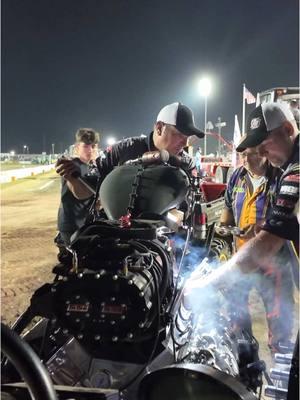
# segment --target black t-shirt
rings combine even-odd
[[[106,149],[102,156],[97,159],[96,161],[102,181],[106,175],[112,171],[114,167],[119,166],[123,164],[128,160],[140,158],[145,153],[149,151],[153,151],[157,150],[154,145],[153,140],[153,133],[152,131],[148,137],[133,137],[125,139]],[[191,171],[194,167],[194,163],[191,157],[187,153],[183,151],[180,155],[187,171]]]
[[[89,207],[91,206],[93,199],[92,197],[88,199],[84,200],[80,200],[76,198],[68,188],[66,180],[62,179],[61,197],[61,201],[58,212],[58,230],[61,232],[67,232],[72,233],[84,225],[86,218],[88,215]],[[79,158],[76,158],[73,160],[80,169],[82,179],[84,179],[91,187],[96,188],[97,180],[99,175],[97,168],[93,168],[91,164],[86,164],[82,162]]]
[[[296,249],[298,249],[299,241],[299,224],[295,212],[295,206],[299,199],[299,179],[300,175],[299,166],[299,135],[295,141],[293,152],[290,158],[284,166],[282,166],[283,173],[277,183],[276,194],[273,206],[269,215],[262,229],[280,237],[289,240],[293,242]]]

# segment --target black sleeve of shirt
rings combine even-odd
[[[99,172],[102,179],[112,171],[115,167],[123,164],[127,161],[131,159],[135,159],[141,157],[145,152],[149,151],[149,149],[145,138],[137,137],[131,137],[123,140],[110,147],[105,150],[103,156],[98,158],[96,161]]]
[[[116,143],[118,144],[112,146],[105,150],[102,156],[97,158],[96,162],[97,164],[98,170],[101,178],[103,178],[109,173],[113,170],[113,168],[119,164],[120,143]]]
[[[280,237],[289,240],[297,240],[299,235],[299,224],[294,211],[299,198],[299,164],[294,164],[293,168],[283,174],[279,185],[279,189],[272,208],[262,229]]]

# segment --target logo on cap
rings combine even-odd
[[[260,126],[261,122],[261,118],[259,117],[255,117],[257,118],[253,118],[251,121],[250,125],[250,129],[256,129]]]

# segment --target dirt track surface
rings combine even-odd
[[[57,251],[53,241],[56,231],[56,220],[60,194],[60,178],[53,172],[2,185],[1,207],[1,313],[3,322],[10,324],[27,308],[31,295],[35,289],[53,278],[51,271],[56,262],[56,255]]]
[[[51,272],[57,261],[56,257],[57,249],[53,242],[56,232],[56,223],[57,213],[60,197],[60,178],[53,172],[3,185],[2,186],[1,212],[2,216],[1,267],[2,274],[1,279],[1,298],[2,304],[1,315],[2,321],[10,325],[28,306],[32,292],[46,282],[51,282],[54,276]],[[254,333],[260,344],[260,355],[270,366],[271,360],[267,345],[267,332],[265,320],[265,314],[262,307],[262,303],[256,296],[252,296],[251,307],[253,318],[253,327]],[[298,326],[298,312],[296,312],[296,322],[294,326]]]

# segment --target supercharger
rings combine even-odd
[[[234,316],[229,312],[227,294],[220,290],[213,294],[202,293],[202,300],[196,299],[197,310],[186,305],[184,296],[185,278],[180,275],[180,267],[189,243],[192,217],[186,220],[186,240],[181,260],[177,259],[176,237],[166,218],[167,213],[185,202],[193,202],[193,187],[191,179],[182,168],[165,163],[161,165],[126,165],[116,169],[106,177],[100,188],[100,199],[107,217],[91,221],[78,231],[72,239],[69,262],[54,268],[55,277],[52,283],[45,284],[33,294],[29,308],[14,325],[14,329],[20,333],[30,326],[34,317],[43,317],[39,322],[28,330],[24,337],[38,353],[46,366],[55,384],[119,390],[120,398],[131,400],[160,400],[168,393],[171,399],[195,399],[201,392],[205,399],[223,399],[222,395],[228,393],[228,398],[245,399],[256,399],[255,394],[262,383],[261,379],[264,363],[258,359],[258,344],[254,337],[247,334],[235,324]],[[211,271],[209,261],[205,258],[205,275]],[[10,374],[10,368],[6,364],[5,369],[8,381]]]

